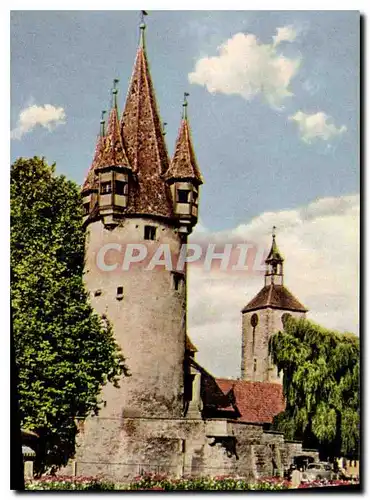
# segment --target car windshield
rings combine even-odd
[[[318,464],[312,464],[308,465],[307,469],[319,469],[319,470],[323,469],[322,465]]]

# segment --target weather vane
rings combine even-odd
[[[112,95],[113,97],[113,106],[116,107],[117,107],[117,96],[118,92],[117,85],[119,83],[119,79],[115,78],[113,81]]]
[[[103,136],[105,135],[105,122],[104,117],[106,113],[106,112],[104,109],[101,113],[100,128],[100,135]]]
[[[188,92],[184,92],[183,109],[183,118],[186,118],[187,116],[187,109],[186,109],[188,105],[187,97],[190,95]]]
[[[149,15],[148,14],[148,12],[144,10],[141,10],[140,17],[140,28],[145,28],[145,16]]]

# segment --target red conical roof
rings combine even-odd
[[[145,50],[143,28],[142,28],[140,44],[137,53],[124,111],[121,120],[122,137],[130,164],[137,177],[137,183],[134,196],[130,198],[127,212],[157,215],[171,217],[173,212],[170,194],[163,178],[163,174],[168,170],[169,161],[154,91]]]
[[[84,182],[82,188],[82,192],[90,190],[94,188],[95,182],[96,169],[100,162],[101,154],[102,156],[103,139],[102,135],[98,135],[97,141],[94,155],[93,160]]]
[[[166,175],[166,179],[192,179],[196,180],[198,184],[202,184],[203,180],[197,163],[191,138],[191,134],[189,124],[187,118],[183,118],[181,124],[175,147],[174,156],[170,167]]]
[[[113,166],[122,166],[130,168],[130,166],[123,144],[121,136],[117,109],[114,105],[110,112],[108,123],[107,132],[102,145],[102,151],[99,158],[97,168]]]

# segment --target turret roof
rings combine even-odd
[[[197,163],[191,138],[191,132],[186,114],[182,119],[175,147],[175,151],[171,165],[166,175],[166,179],[195,179],[198,184],[202,184],[203,180]]]
[[[272,245],[269,253],[267,259],[266,257],[265,263],[268,263],[274,261],[279,262],[283,262],[284,260],[278,248],[276,243],[275,234],[273,234],[273,236]]]
[[[144,31],[145,25],[141,25],[141,35],[124,111],[121,120],[121,126],[123,141],[131,167],[136,175],[137,187],[135,195],[130,198],[127,212],[141,213],[171,217],[173,212],[169,189],[164,181],[163,174],[169,169],[169,160],[153,86],[146,54],[144,39]]]
[[[82,192],[90,190],[94,188],[95,181],[96,169],[99,163],[100,163],[100,159],[102,154],[103,144],[103,138],[100,134],[97,139],[95,151],[94,155],[93,160],[90,167],[82,187]]]
[[[116,105],[113,105],[108,120],[107,133],[103,140],[101,153],[98,159],[96,168],[99,168],[111,166],[124,166],[127,168],[131,168],[124,148],[120,132],[120,128],[117,109]]]

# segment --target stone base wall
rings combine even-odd
[[[301,443],[285,443],[283,435],[279,433],[264,431],[261,425],[249,424],[221,419],[180,419],[126,418],[114,419],[94,417],[86,421],[79,437],[75,459],[58,473],[81,476],[100,476],[108,480],[123,482],[130,480],[145,472],[160,473],[170,477],[193,476],[216,476],[223,475],[243,477],[249,480],[264,476],[283,475],[284,469],[290,465],[292,457],[302,453]]]

